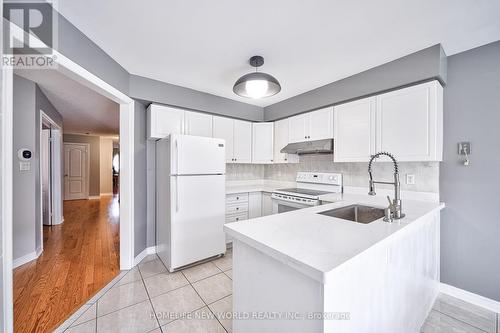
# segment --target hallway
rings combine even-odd
[[[77,200],[64,202],[64,223],[57,226],[44,226],[43,234],[44,238],[44,250],[38,259],[14,269],[14,324],[15,332],[46,332],[51,331],[55,328],[119,273],[119,205],[117,196],[107,196],[97,200]]]

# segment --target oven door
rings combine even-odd
[[[305,208],[311,207],[313,206],[309,205],[293,202],[272,198],[273,208],[273,214],[276,214],[291,211],[300,209]]]

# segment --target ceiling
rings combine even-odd
[[[37,83],[42,91],[53,105],[63,117],[63,127],[64,133],[75,133],[88,134],[103,136],[115,136],[119,134],[119,105],[107,98],[71,79],[57,71],[49,70],[16,70],[15,74],[19,75]]]
[[[327,0],[260,0],[246,1],[224,0],[209,1],[163,0],[140,1],[106,0],[59,0],[58,5],[61,13],[131,73],[260,106],[266,106],[326,84],[371,68],[441,42],[446,53],[450,55],[495,41],[500,39],[500,1],[482,0],[426,0],[412,1],[390,0],[359,0],[349,1]],[[231,90],[236,79],[251,70],[247,62],[252,55],[262,55],[266,59],[262,71],[270,73],[281,82],[282,92],[268,99],[256,100],[238,97]]]

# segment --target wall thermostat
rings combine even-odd
[[[19,160],[23,161],[27,161],[31,160],[33,153],[32,155],[32,151],[26,148],[22,148],[18,150],[18,156]]]

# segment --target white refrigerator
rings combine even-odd
[[[225,141],[221,139],[183,135],[172,135],[156,142],[156,232],[157,254],[171,272],[181,267],[221,254],[225,253],[226,249],[223,227],[225,220]]]

